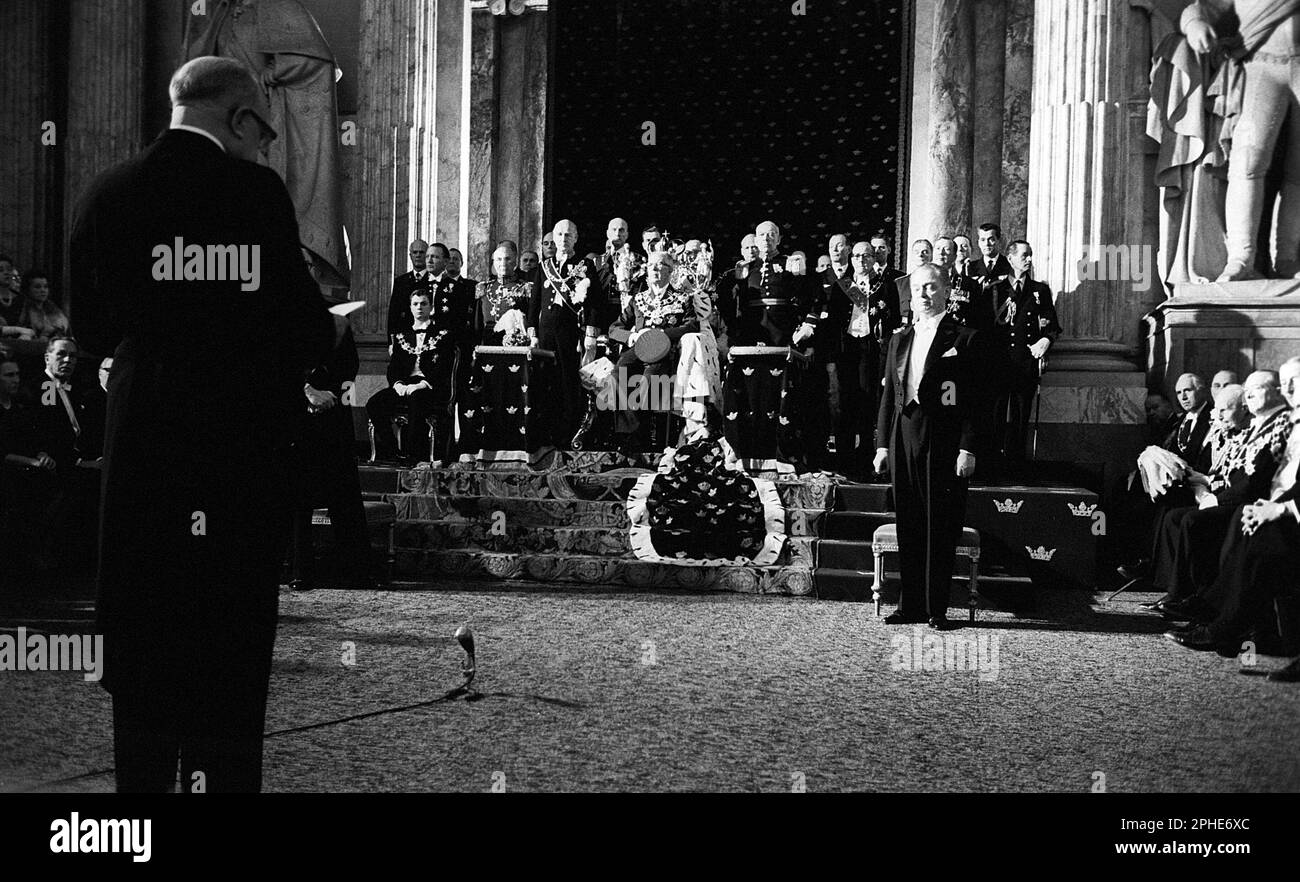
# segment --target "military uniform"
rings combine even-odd
[[[955,318],[959,325],[979,330],[990,330],[994,324],[994,295],[993,290],[959,274],[954,270],[950,270],[949,280],[950,286],[948,305],[948,312]]]
[[[636,376],[644,376],[646,395],[655,387],[653,377],[676,375],[678,343],[684,334],[700,332],[700,325],[692,293],[670,285],[658,292],[647,286],[632,296],[627,305],[609,329],[610,339],[626,344],[631,332],[652,329],[662,330],[673,344],[673,349],[667,357],[654,364],[643,364],[631,347],[626,348],[617,361],[620,376],[626,375],[629,384],[624,401],[631,400],[631,379]],[[636,409],[619,409],[616,414],[616,431],[621,434],[633,434],[643,426]],[[647,401],[647,409],[664,410],[663,402]]]
[[[805,321],[815,326],[819,320],[821,289],[813,277],[795,275],[784,269],[784,258],[775,255],[765,261],[760,258],[750,263],[745,280],[739,280],[733,291],[735,315],[727,329],[729,345],[748,346],[759,345],[790,346],[794,331]],[[729,317],[724,313],[724,322]]]
[[[1024,460],[1031,407],[1040,381],[1040,361],[1030,353],[1030,346],[1044,337],[1054,342],[1061,332],[1050,289],[1043,283],[1026,278],[1016,281],[1008,281],[988,289],[999,298],[995,303],[994,340],[1005,366],[1001,393],[994,412],[995,439],[1008,459]]]
[[[582,387],[579,373],[582,362],[585,328],[594,324],[600,293],[596,268],[590,260],[570,254],[563,262],[551,257],[541,263],[535,276],[528,325],[537,328],[540,346],[555,353],[560,410],[555,421],[557,446],[567,449],[579,429],[587,407],[586,395]],[[581,303],[574,302],[579,287],[586,287],[586,296]]]

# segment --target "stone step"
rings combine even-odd
[[[540,499],[516,497],[466,496],[450,496],[438,494],[407,493],[384,495],[395,506],[398,520],[455,523],[490,523],[494,521],[529,527],[603,527],[627,529],[630,525],[624,500]],[[789,536],[817,536],[826,513],[822,510],[786,509],[786,531]]]
[[[492,552],[497,553],[587,555],[613,559],[634,559],[627,527],[578,526],[572,527],[531,527],[508,522],[495,533],[490,520],[464,521],[438,521],[400,520],[395,529],[395,544],[399,551],[457,550],[472,553]],[[814,560],[813,544],[818,541],[810,537],[788,537],[776,566],[795,566],[812,568]]]
[[[835,489],[834,510],[841,511],[882,512],[890,510],[888,495],[891,489],[889,484],[870,483],[872,484],[841,484]]]
[[[874,559],[870,541],[836,540],[823,539],[816,542],[816,562],[819,569],[866,571],[874,571]]]
[[[818,599],[863,602],[871,601],[874,575],[871,571],[819,568],[814,571],[813,577],[815,593]]]
[[[420,580],[431,577],[573,583],[604,587],[617,586],[638,590],[656,588],[804,596],[813,593],[813,569],[805,566],[683,566],[590,555],[505,553],[439,549],[435,550],[402,550],[398,552],[397,570],[402,577]]]
[[[896,515],[891,512],[832,511],[826,514],[821,520],[822,529],[819,535],[824,539],[862,541],[870,542],[875,530],[881,526],[895,522]]]
[[[639,477],[649,472],[645,469],[624,468],[603,472],[547,472],[464,469],[417,469],[403,470],[385,467],[363,466],[360,471],[363,492],[389,495],[416,494],[455,497],[475,497],[609,501],[624,501]],[[835,483],[824,475],[782,475],[772,481],[786,509],[827,510],[834,496]]]

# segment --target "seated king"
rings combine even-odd
[[[699,333],[700,325],[692,292],[671,283],[676,264],[675,256],[669,251],[652,251],[648,257],[645,285],[629,299],[621,314],[609,328],[608,337],[627,346],[617,361],[616,376],[623,389],[615,419],[615,430],[623,444],[635,449],[658,448],[671,439],[653,437],[656,420],[641,420],[638,411],[643,410],[671,411],[672,407],[672,383],[676,373],[681,338],[687,333]]]

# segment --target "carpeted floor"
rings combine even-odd
[[[457,586],[435,591],[322,591],[283,595],[267,728],[276,731],[430,701],[459,685],[462,654],[451,634],[468,621],[478,638],[478,695],[272,737],[266,741],[266,791],[490,791],[658,791],[863,791],[1087,791],[1101,780],[1108,791],[1293,791],[1300,788],[1300,687],[1267,682],[1260,674],[1283,663],[1263,656],[1247,677],[1240,662],[1183,649],[1160,637],[1163,624],[1135,607],[1150,595],[1123,595],[1111,605],[1079,592],[1042,593],[1017,617],[993,610],[949,638],[979,639],[981,670],[908,670],[935,658],[913,657],[912,628],[887,628],[866,604],[738,595],[630,594]],[[113,784],[108,696],[77,674],[0,673],[0,789],[104,791]],[[355,665],[343,664],[348,642],[355,645]]]

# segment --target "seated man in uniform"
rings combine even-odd
[[[646,286],[631,298],[619,317],[609,328],[609,337],[627,346],[618,360],[616,376],[626,391],[616,418],[616,431],[624,445],[636,449],[658,449],[674,439],[655,437],[660,422],[652,419],[642,420],[637,413],[638,409],[670,410],[672,405],[671,383],[677,370],[678,343],[686,333],[699,333],[700,327],[692,292],[673,286],[670,282],[677,263],[672,251],[652,251],[648,258]],[[650,365],[643,362],[634,347],[641,335],[654,330],[661,331],[672,345],[671,351]],[[634,392],[637,385],[641,385],[641,393]],[[644,401],[644,407],[633,406]]]
[[[413,292],[410,299],[413,327],[393,336],[393,356],[387,368],[389,387],[376,392],[365,405],[374,428],[376,459],[411,464],[424,460],[425,420],[433,421],[434,441],[433,464],[438,467],[449,455],[452,431],[449,407],[454,402],[456,367],[458,361],[457,330],[445,317],[457,315],[446,301],[455,294],[449,285],[439,295],[440,304],[449,307],[441,316],[433,310],[430,294],[424,288]],[[400,453],[391,422],[405,403],[409,421]]]

